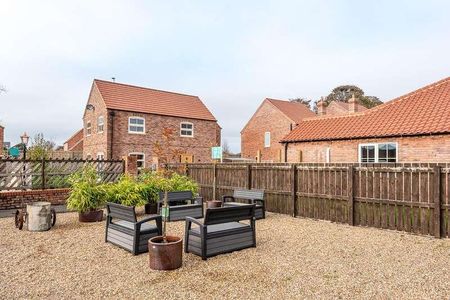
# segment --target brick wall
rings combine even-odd
[[[307,163],[310,162],[317,162],[321,163],[326,162],[326,148],[330,147],[330,162],[358,162],[358,145],[364,143],[373,143],[394,142],[398,142],[398,162],[450,162],[450,135],[439,135],[435,136],[411,137],[390,138],[370,139],[335,141],[314,142],[290,143],[287,152],[288,162],[299,162],[299,150],[302,154],[302,161]]]
[[[258,150],[261,151],[261,161],[268,161],[279,162],[279,154],[281,150],[281,153],[282,160],[284,160],[284,146],[278,142],[290,132],[291,120],[272,105],[266,101],[262,105],[250,120],[246,126],[241,132],[241,157],[246,158],[255,159],[257,155]],[[265,132],[271,132],[271,142],[270,147],[265,147],[264,142],[264,136]]]
[[[89,98],[88,103],[94,106],[96,108],[93,110],[85,110],[85,113],[83,117],[84,130],[83,147],[83,157],[86,159],[89,154],[92,158],[96,158],[99,153],[103,153],[106,160],[108,158],[107,153],[107,146],[109,139],[107,132],[107,124],[110,120],[106,106],[97,87],[93,84]],[[103,116],[104,120],[104,129],[103,133],[99,133],[97,129],[98,121],[98,117]],[[89,137],[86,132],[86,126],[89,121],[91,122],[91,134]]]
[[[9,209],[14,209],[21,208],[23,200],[23,204],[40,201],[46,201],[51,203],[55,205],[65,204],[67,198],[69,194],[69,189],[50,189],[48,190],[43,190],[21,191],[10,191],[0,192],[0,210]]]
[[[145,153],[146,166],[152,162],[154,156],[153,149],[155,142],[163,140],[162,131],[164,127],[171,128],[174,130],[174,136],[173,147],[180,150],[183,153],[194,156],[194,162],[211,162],[211,147],[220,145],[220,128],[216,122],[212,121],[165,116],[119,111],[116,110],[114,120],[113,146],[112,155],[115,160],[134,152]],[[143,117],[145,120],[145,128],[146,134],[132,134],[128,133],[128,119],[133,116]],[[194,126],[194,137],[180,137],[180,122],[191,122]]]

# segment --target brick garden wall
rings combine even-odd
[[[65,204],[67,198],[69,194],[69,189],[51,189],[47,190],[43,190],[21,191],[10,191],[0,192],[0,210],[21,208],[23,199],[23,204],[39,201],[46,201],[51,203],[55,205]]]

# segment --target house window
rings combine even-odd
[[[103,133],[104,129],[104,118],[103,116],[99,116],[98,118],[97,127],[97,133]]]
[[[180,125],[180,136],[185,137],[193,137],[194,135],[193,128],[193,124],[189,122],[181,122]]]
[[[145,154],[143,153],[129,153],[129,156],[136,157],[137,164],[137,168],[140,169],[144,168],[145,166]]]
[[[325,155],[325,157],[326,163],[330,163],[330,148],[328,148],[330,147],[326,148]]]
[[[99,152],[98,154],[97,152],[97,160],[104,160],[104,153],[103,152]]]
[[[145,134],[145,119],[141,117],[129,117],[128,130],[129,133]]]
[[[375,143],[371,144],[359,144],[359,162],[364,163],[376,163],[397,162],[397,151],[398,147],[397,143]]]
[[[91,127],[91,123],[89,120],[86,124],[86,135],[89,136],[91,135],[91,129],[92,131]]]
[[[266,147],[270,147],[271,139],[270,132],[265,132],[264,139],[264,146]]]

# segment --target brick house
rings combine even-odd
[[[81,129],[74,134],[66,141],[64,142],[63,149],[65,151],[83,151],[83,143],[84,131],[85,130]]]
[[[397,98],[371,109],[356,113],[337,116],[321,116],[304,120],[281,141],[287,149],[287,154],[285,158],[288,162],[359,162],[363,163],[426,162],[450,162],[450,77]]]
[[[296,102],[292,102],[288,101],[271,99],[267,98],[262,103],[242,130],[241,133],[241,158],[255,159],[262,162],[278,162],[283,161],[284,153],[284,147],[279,142],[282,138],[292,130],[302,119],[315,116],[315,113],[310,110],[306,105]]]
[[[211,155],[210,147],[220,145],[221,129],[213,115],[197,96],[188,95],[112,82],[95,79],[93,82],[83,118],[84,125],[83,142],[83,158],[120,159],[125,156],[129,155],[136,156],[139,167],[149,167],[158,161],[153,149],[156,142],[162,142],[163,128],[172,128],[174,135],[173,148],[182,153],[177,161],[186,162],[209,162]]]

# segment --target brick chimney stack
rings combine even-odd
[[[324,101],[323,96],[317,103],[317,109],[318,109],[317,111],[319,116],[326,115],[326,105]]]
[[[349,109],[349,113],[354,113],[358,111],[358,100],[359,99],[355,98],[355,94],[352,94],[352,96],[348,101]]]

